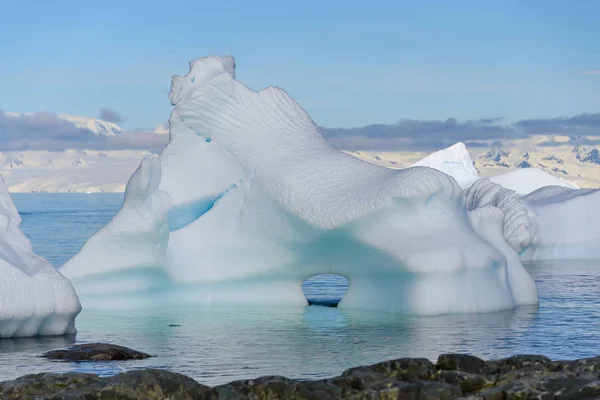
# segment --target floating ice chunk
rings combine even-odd
[[[76,287],[85,306],[104,295],[97,290],[99,277],[113,289],[104,301],[93,302],[105,308],[118,298],[129,299],[135,291],[143,303],[192,302],[209,305],[221,304],[306,305],[301,282],[319,273],[336,273],[349,279],[349,289],[339,306],[410,314],[433,314],[494,311],[537,302],[536,291],[513,249],[508,244],[494,245],[502,240],[505,210],[499,201],[495,212],[467,212],[464,193],[452,177],[425,166],[396,171],[367,163],[329,147],[309,115],[281,89],[271,87],[255,92],[233,79],[235,62],[229,57],[209,57],[192,62],[187,75],[173,78],[170,100],[175,107],[170,118],[170,142],[160,157],[162,168],[150,168],[147,175],[143,164],[130,180],[123,208],[111,223],[88,241],[80,253],[63,267]],[[163,288],[137,287],[151,266],[153,279],[162,275]],[[151,184],[137,176],[149,176]],[[479,232],[493,225],[491,232]]]
[[[58,335],[75,333],[75,318],[82,308],[70,282],[58,272],[44,259],[34,253],[30,242],[20,229],[21,219],[1,176],[0,178],[0,338],[17,337],[25,337],[41,335]]]
[[[522,199],[528,202],[535,213],[539,228],[539,236],[537,244],[528,248],[523,255],[523,259],[530,260],[596,259],[600,259],[600,214],[597,210],[600,203],[600,189],[575,189],[553,186],[548,186],[538,189]]]

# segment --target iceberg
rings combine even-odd
[[[42,335],[59,335],[76,333],[74,319],[82,309],[72,284],[44,259],[34,253],[30,242],[20,229],[21,219],[1,176],[0,178],[0,338],[27,337]]]
[[[521,224],[513,229],[506,228],[506,201],[470,201],[453,178],[428,166],[394,170],[370,164],[330,147],[309,115],[282,89],[270,87],[260,91],[251,90],[235,79],[235,60],[231,57],[207,57],[192,62],[186,75],[173,77],[169,96],[174,109],[170,117],[170,142],[158,159],[145,159],[128,183],[123,208],[108,225],[88,240],[80,252],[59,270],[72,281],[85,307],[123,307],[189,303],[204,305],[240,304],[261,305],[307,305],[301,282],[312,276],[326,272],[347,277],[350,287],[338,307],[423,315],[493,311],[538,303],[535,284],[522,265],[515,249],[528,242]]]
[[[461,188],[465,189],[471,186],[474,182],[480,178],[472,160],[464,143],[459,142],[451,146],[433,153],[412,165],[415,166],[425,166],[433,168],[453,177],[457,182]]]
[[[501,209],[503,216],[503,239],[525,261],[540,261],[573,259],[600,260],[600,218],[594,210],[600,202],[600,190],[592,189],[579,189],[577,185],[564,179],[555,177],[537,168],[520,169],[489,178],[480,178],[463,143],[458,143],[450,147],[434,153],[415,164],[427,166],[441,171],[453,177],[465,191],[467,209],[472,211],[490,205]]]
[[[600,189],[575,189],[558,186],[546,186],[535,191],[523,198],[531,207],[536,216],[536,220],[539,226],[539,236],[536,244],[526,248],[521,256],[525,260],[563,260],[567,259],[600,260],[600,215],[597,211],[600,200]]]

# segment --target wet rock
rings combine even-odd
[[[319,381],[303,381],[296,384],[293,396],[293,400],[336,400],[342,398],[342,389],[339,387],[327,382]]]
[[[537,355],[518,355],[511,357],[498,360],[494,360],[486,362],[486,371],[489,373],[504,373],[515,370],[525,370],[529,371],[534,370],[547,370],[551,361],[548,357]]]
[[[183,375],[166,371],[150,369],[126,372],[113,377],[100,378],[95,375],[78,373],[29,375],[16,380],[0,383],[0,400],[27,399],[191,399],[224,400],[242,399],[255,400],[325,400],[351,399],[358,400],[415,399],[423,400],[452,399],[508,400],[513,399],[577,399],[600,398],[600,357],[569,361],[551,361],[546,356],[524,355],[486,362],[474,356],[448,354],[440,356],[436,365],[425,359],[414,359],[404,358],[346,370],[342,375],[327,379],[307,381],[294,380],[278,376],[269,376],[248,380],[241,380],[211,388],[202,385]]]
[[[101,361],[124,360],[138,360],[152,357],[151,355],[122,346],[102,343],[90,343],[77,345],[64,349],[53,350],[38,356],[52,360],[73,361]]]
[[[13,381],[0,383],[0,399],[5,400],[38,400],[113,399],[117,400],[150,399],[171,399],[186,400],[191,399],[210,400],[211,389],[184,375],[162,370],[147,370],[129,371],[112,377],[100,378],[93,374],[72,373],[60,374],[45,373],[26,376]]]
[[[250,380],[245,380],[235,381],[228,384],[218,386],[213,389],[213,398],[226,400],[241,399],[292,399],[294,388],[294,381],[284,377],[274,376],[268,376]]]
[[[421,358],[414,359],[408,358],[399,359],[387,361],[367,366],[358,367],[349,369],[343,372],[342,376],[361,376],[370,379],[377,375],[398,380],[429,380],[436,375],[436,370],[434,364],[427,359]]]
[[[461,371],[469,373],[480,373],[484,371],[486,367],[485,361],[475,356],[463,354],[444,354],[439,356],[436,365],[438,369],[442,370]]]
[[[459,387],[463,393],[470,393],[475,392],[485,387],[493,386],[494,381],[488,379],[482,375],[472,374],[461,371],[440,371],[440,380]]]

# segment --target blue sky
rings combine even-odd
[[[330,127],[348,127],[379,123],[390,124],[404,118],[424,120],[454,118],[461,120],[500,116],[512,121],[527,118],[566,116],[600,111],[600,46],[599,1],[556,2],[546,1],[311,1],[162,1],[0,0],[0,108],[6,111],[47,111],[96,117],[101,107],[109,107],[127,116],[124,128],[152,127],[167,120],[171,109],[167,96],[171,75],[186,73],[188,61],[206,55],[235,55],[238,79],[255,90],[272,84],[284,88],[306,108],[318,125]]]

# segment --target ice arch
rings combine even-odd
[[[450,176],[426,167],[392,170],[369,164],[329,147],[306,112],[281,89],[270,87],[256,93],[234,79],[235,61],[230,57],[210,57],[191,62],[188,74],[174,77],[169,97],[175,107],[170,118],[170,142],[158,159],[144,161],[129,181],[123,208],[111,223],[88,241],[80,253],[60,269],[72,279],[85,306],[92,293],[91,282],[115,280],[113,285],[94,286],[93,295],[114,299],[137,292],[146,302],[187,301],[203,304],[307,304],[301,286],[306,278],[327,272],[347,277],[351,286],[339,306],[411,314],[430,314],[490,311],[537,303],[536,287],[503,236],[504,210],[491,204],[468,211],[462,190]],[[144,280],[140,270],[154,271],[152,279]]]
[[[317,305],[331,307],[337,307],[337,306],[346,293],[348,288],[348,278],[335,274],[319,274],[306,279],[302,284],[302,288],[309,305]]]

